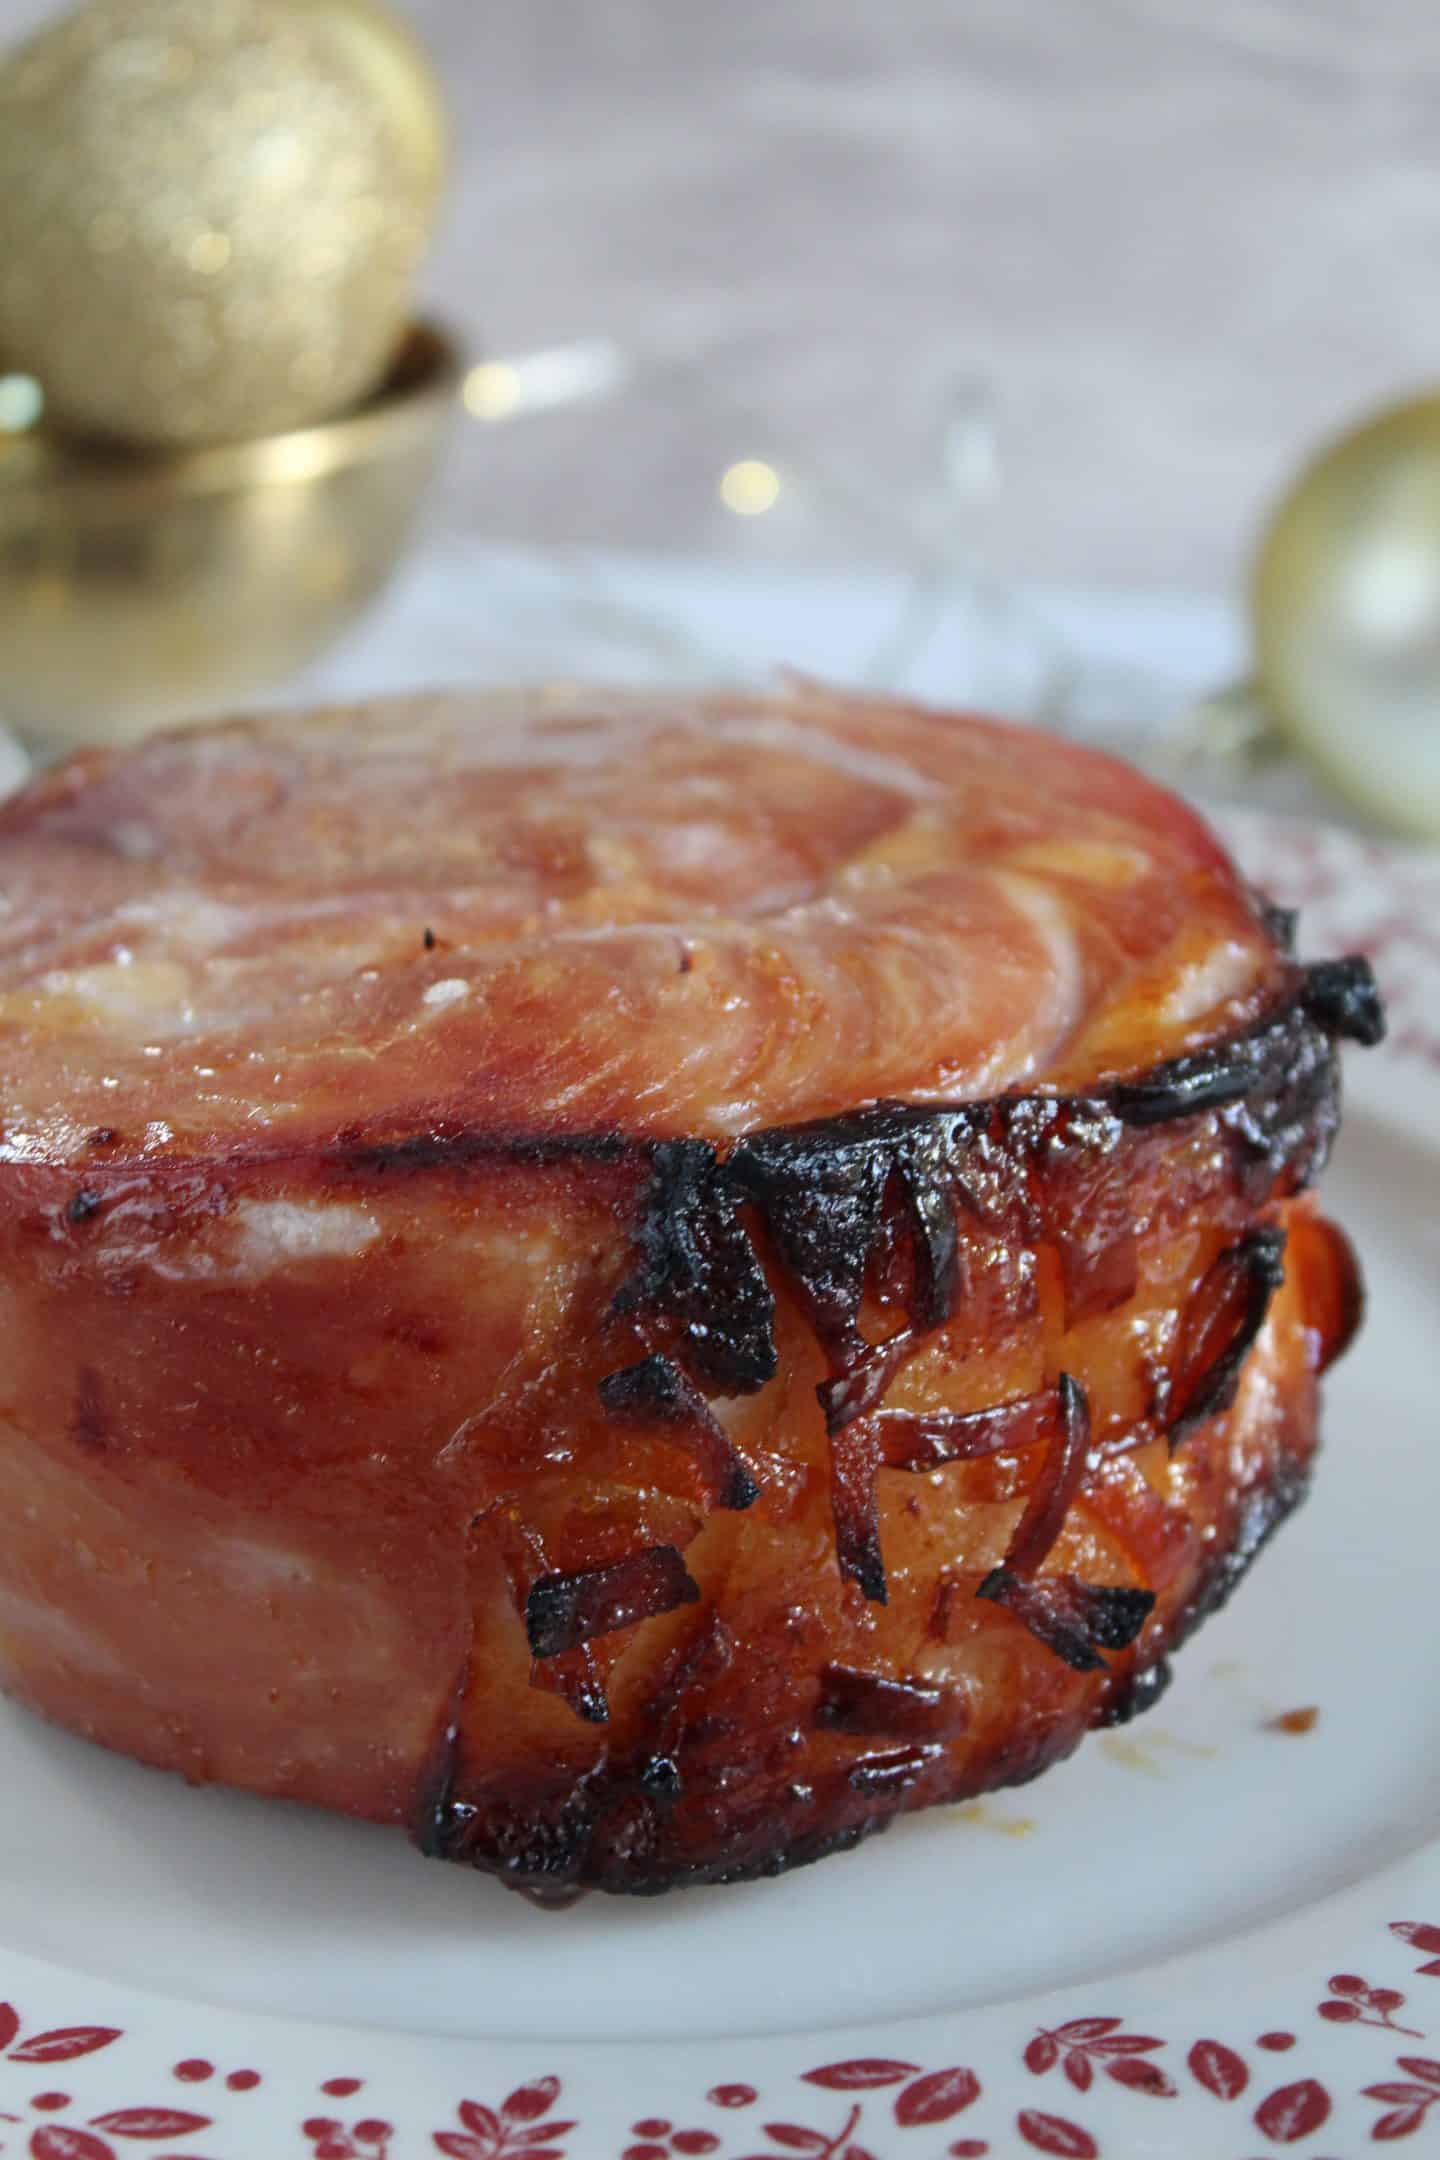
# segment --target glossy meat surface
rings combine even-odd
[[[1167,1651],[1220,1599],[1304,1488],[1317,1433],[1317,1376],[1359,1317],[1354,1260],[1306,1194],[1336,1127],[1336,1037],[1380,1027],[1363,964],[1303,969],[1192,814],[1110,760],[984,723],[808,696],[774,705],[470,700],[204,732],[60,768],[0,812],[1,1302],[4,1306],[0,1662],[6,1687],[48,1715],[158,1766],[404,1825],[421,1845],[550,1896],[587,1884],[637,1892],[774,1871],[881,1828],[898,1811],[1024,1778],[1159,1691]]]
[[[1111,759],[991,723],[815,695],[775,703],[495,695],[218,728],[73,760],[0,809],[0,1124],[9,1153],[77,1159],[87,1131],[116,1126],[149,1157],[295,1144],[348,1121],[404,1133],[437,1116],[494,1129],[721,1135],[841,1111],[867,1100],[975,1098],[1043,1076],[1069,1087],[1171,1054],[1238,1021],[1276,984],[1276,955],[1214,839],[1191,812]]]

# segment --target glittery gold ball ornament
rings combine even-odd
[[[304,424],[350,405],[381,380],[408,315],[412,281],[430,235],[445,163],[445,120],[436,81],[420,44],[378,0],[93,0],[0,60],[0,360],[43,384],[49,418],[75,431],[152,445],[223,441]]]

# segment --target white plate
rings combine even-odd
[[[1434,1342],[1440,1295],[1440,867],[1312,827],[1249,819],[1235,826],[1241,856],[1279,898],[1301,901],[1309,953],[1372,948],[1393,1008],[1390,1046],[1350,1056],[1348,1125],[1326,1191],[1363,1251],[1373,1299],[1365,1334],[1329,1384],[1327,1450],[1315,1495],[1232,1604],[1184,1654],[1164,1705],[1016,1795],[919,1818],[855,1853],[770,1884],[543,1914],[476,1877],[423,1862],[395,1836],[168,1780],[0,1709],[0,1986],[19,2022],[0,2011],[0,2149],[42,2160],[114,2160],[145,2150],[177,2160],[399,2160],[440,2151],[455,2160],[890,2159],[1048,2155],[1252,2160],[1293,2142],[1312,2160],[1352,2160],[1378,2136],[1440,2151],[1440,1705],[1433,1638],[1440,1469]],[[1273,1730],[1274,1715],[1311,1704],[1321,1715],[1303,1736]]]

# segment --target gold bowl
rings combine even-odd
[[[65,439],[42,428],[0,436],[0,716],[42,752],[130,739],[155,726],[240,704],[298,671],[338,638],[377,594],[397,564],[454,408],[462,364],[455,343],[437,327],[412,327],[383,386],[361,406],[324,424],[232,444],[171,452],[133,452]]]

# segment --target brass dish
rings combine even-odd
[[[385,385],[359,409],[314,427],[201,450],[141,454],[65,439],[44,429],[0,436],[0,716],[43,752],[131,739],[154,726],[238,705],[303,668],[343,632],[378,593],[397,564],[455,405],[462,364],[455,343],[439,328],[421,323],[410,330]]]

